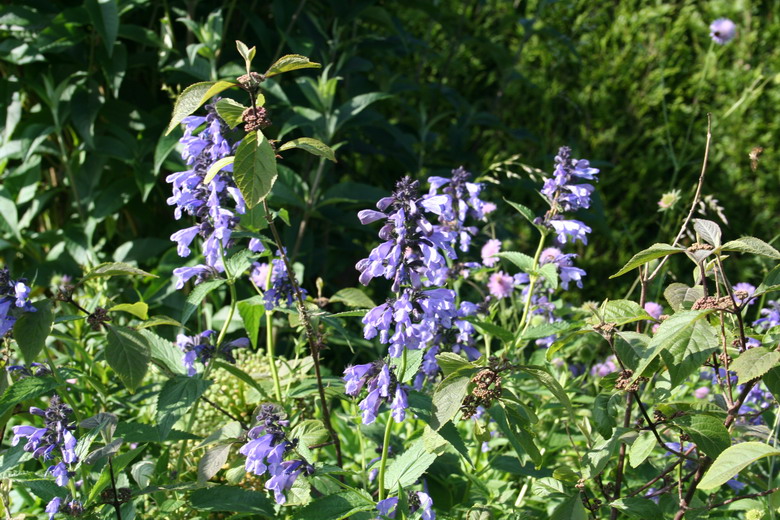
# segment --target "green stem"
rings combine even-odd
[[[48,346],[44,346],[44,351],[49,362],[52,373],[59,386],[61,387],[58,393],[69,406],[72,410],[77,424],[81,422],[81,418],[77,408],[66,391],[67,387],[67,382],[62,377],[57,369],[57,368]]]
[[[515,348],[517,348],[521,339],[522,335],[527,329],[530,322],[528,319],[529,314],[530,314],[531,302],[535,287],[539,277],[535,274],[530,276],[527,295],[526,295],[523,313],[518,327],[521,331],[515,343]],[[546,239],[546,235],[544,232],[540,237],[539,243],[533,259],[533,263],[532,268],[535,273],[538,270],[540,257],[543,250]]]
[[[268,310],[266,312],[266,338],[267,356],[272,378],[274,383],[274,387],[277,400],[281,403],[283,401],[281,387],[274,356],[274,346],[272,318],[272,311]]]
[[[382,453],[378,477],[379,497],[380,501],[386,498],[385,481],[385,473],[387,464],[391,430],[392,430],[393,421],[392,416],[388,416],[388,418],[383,438]],[[402,355],[400,369],[397,374],[403,376],[406,368],[407,358],[407,350],[404,348]],[[401,384],[400,380],[398,384]]]

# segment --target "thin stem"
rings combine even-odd
[[[121,510],[120,505],[118,491],[116,485],[115,478],[112,461],[112,457],[110,455],[108,458],[109,471],[113,493],[113,498],[112,502],[116,512],[117,516],[117,520],[122,520]]]
[[[274,354],[274,344],[272,318],[272,310],[266,310],[266,353],[274,385],[276,397],[279,402],[283,401],[281,386],[275,361]]]
[[[745,495],[737,497],[709,506],[708,505],[708,509],[713,509],[717,507],[721,507],[732,503],[740,500],[760,497],[768,495],[778,491],[780,491],[780,487],[776,487],[762,492]]]
[[[612,500],[620,498],[626,451],[626,443],[621,443],[620,448],[619,457],[615,480],[615,491]],[[633,393],[627,393],[626,398],[626,410],[624,416],[623,427],[628,428],[630,424],[632,407],[633,402],[632,397]],[[613,507],[611,511],[611,519],[616,520],[619,514],[619,510]]]
[[[528,318],[530,311],[532,298],[535,286],[538,279],[538,275],[530,275],[528,290],[526,297],[522,316],[518,327],[521,332],[515,345],[516,348],[524,333],[530,322]],[[533,261],[533,270],[536,271],[538,269],[539,261],[546,239],[546,234],[542,232]]]
[[[237,422],[241,425],[242,429],[246,430],[249,429],[248,425],[243,422],[239,417],[237,417],[226,410],[216,403],[212,401],[204,396],[202,396],[201,399],[208,404],[224,415],[233,420]]]
[[[388,416],[388,418],[383,439],[382,453],[378,477],[379,499],[380,501],[386,498],[385,481],[385,473],[387,464],[390,440],[390,436],[393,422],[392,416]],[[407,351],[404,347],[401,358],[400,368],[398,374],[402,375],[405,373],[407,361]]]

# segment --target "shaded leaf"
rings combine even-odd
[[[207,389],[211,382],[197,377],[177,376],[168,380],[160,391],[157,402],[156,413],[156,419],[161,440],[165,440],[176,422],[181,418]]]
[[[209,511],[224,511],[236,513],[258,513],[270,517],[274,516],[274,505],[264,492],[258,491],[253,491],[231,486],[215,486],[194,491],[189,496],[189,505],[195,509]]]
[[[193,84],[186,88],[178,97],[175,103],[171,120],[165,134],[169,134],[182,120],[193,113],[202,105],[212,97],[237,84],[227,81],[207,81]]]
[[[281,145],[278,149],[279,152],[295,148],[301,149],[315,156],[323,157],[333,162],[337,162],[335,156],[334,151],[328,146],[322,142],[316,139],[305,137],[300,138],[289,141]]]
[[[725,252],[730,251],[753,254],[780,260],[780,252],[769,244],[757,238],[749,236],[745,236],[733,241],[728,242],[722,246],[721,251]]]
[[[292,520],[339,520],[351,517],[357,513],[364,511],[370,511],[375,509],[375,503],[369,496],[353,491],[346,491],[334,494],[317,499],[306,506],[298,510]]]
[[[140,276],[157,278],[157,276],[122,262],[107,262],[99,265],[92,269],[83,277],[79,283],[79,285],[91,279],[102,277],[123,276]]]
[[[264,75],[266,78],[286,72],[306,68],[321,68],[321,64],[315,62],[311,62],[308,57],[296,54],[291,54],[280,57],[274,64],[272,64]]]
[[[622,275],[638,267],[655,259],[686,251],[683,247],[678,247],[663,243],[658,243],[638,253],[631,258],[626,265],[609,278],[614,278]]]
[[[233,174],[237,185],[245,200],[248,209],[251,209],[264,200],[266,196],[270,193],[278,175],[276,161],[275,152],[265,136],[258,130],[248,134],[241,142],[236,152]]]
[[[25,312],[18,318],[13,327],[13,335],[25,361],[28,364],[34,362],[38,355],[44,348],[46,339],[51,331],[54,320],[54,316],[51,307],[51,302],[48,300],[43,300],[32,304],[38,310],[35,312]]]
[[[146,338],[142,333],[126,327],[122,327],[105,324],[107,331],[107,344],[105,350],[106,361],[129,389],[133,390],[139,386],[147,371],[150,358],[150,350]]]

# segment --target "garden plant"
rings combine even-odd
[[[512,154],[478,168],[457,162],[459,135],[430,163],[425,151],[441,141],[421,94],[408,87],[420,125],[414,141],[406,115],[372,111],[404,91],[363,91],[339,102],[343,79],[364,65],[337,57],[349,36],[333,23],[332,53],[306,52],[292,28],[303,19],[321,41],[327,31],[305,4],[274,8],[282,39],[269,52],[235,39],[227,29],[242,22],[236,1],[201,18],[174,5],[187,34],[185,54],[175,52],[177,32],[166,3],[160,35],[137,21],[153,3],[93,1],[50,13],[45,6],[13,6],[0,16],[5,42],[3,105],[5,116],[0,162],[0,366],[0,518],[171,519],[521,519],[716,518],[775,519],[780,513],[780,413],[780,255],[771,236],[756,237],[729,223],[726,205],[714,197],[712,172],[733,160],[718,142],[737,139],[697,104],[714,61],[743,37],[734,20],[718,17],[697,38],[709,39],[688,117],[681,126],[665,115],[672,188],[653,200],[654,232],[628,222],[620,226],[632,239],[601,251],[605,200],[616,200],[614,170],[606,159],[583,154],[578,142],[557,142],[534,167]],[[156,58],[170,102],[161,107],[121,85],[128,71]],[[760,176],[766,155],[757,141],[744,156],[750,173]],[[397,144],[396,162],[374,159],[383,134]],[[368,18],[382,20],[388,11],[375,5]],[[776,207],[750,209],[751,215],[774,215]],[[770,232],[773,223],[758,222],[750,228]],[[37,15],[51,15],[45,28],[37,26]],[[600,258],[595,275],[586,259]],[[512,79],[497,80],[509,93]],[[128,53],[123,38],[139,45]],[[492,16],[474,8],[474,18]],[[544,1],[534,15],[543,20]]]

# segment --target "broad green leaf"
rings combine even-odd
[[[211,382],[197,377],[177,376],[168,380],[160,391],[157,402],[156,413],[156,420],[161,440],[165,440],[175,424],[190,408],[207,389]]]
[[[215,106],[217,113],[232,130],[234,128],[243,122],[243,114],[247,107],[229,98],[224,98],[217,101]],[[261,107],[264,102],[264,97],[258,93],[256,97],[260,98],[256,101],[256,107]]]
[[[534,271],[534,261],[532,257],[520,252],[513,252],[498,252],[495,256],[509,260],[517,266],[522,272],[530,273]]]
[[[211,98],[227,89],[237,85],[229,81],[207,81],[193,84],[186,88],[178,97],[175,103],[170,123],[165,133],[167,135],[183,120],[190,115]]]
[[[208,169],[202,183],[207,184],[211,182],[214,178],[220,171],[234,162],[235,158],[234,156],[229,156],[218,160],[211,165]]]
[[[694,227],[694,231],[706,242],[716,248],[720,247],[721,243],[721,230],[718,224],[712,221],[704,219],[693,219]]]
[[[722,246],[721,251],[725,252],[730,251],[753,254],[780,260],[780,252],[769,244],[757,238],[749,236],[745,236],[735,240],[728,242]]]
[[[51,302],[48,300],[43,300],[32,304],[38,310],[35,312],[25,312],[16,321],[13,328],[13,336],[19,348],[26,363],[30,363],[34,362],[38,355],[44,348],[46,339],[51,331],[54,320],[54,316],[51,307]]]
[[[455,424],[450,421],[438,430],[437,434],[447,441],[466,461],[470,466],[475,467],[468,452],[468,449]]]
[[[630,331],[620,331],[615,334],[614,339],[615,348],[619,357],[628,368],[635,371],[642,360],[650,355],[651,351],[648,346],[650,339],[647,335]]]
[[[629,463],[633,469],[642,464],[650,454],[656,445],[656,441],[655,437],[651,431],[642,431],[635,439],[628,451],[628,455]]]
[[[542,367],[536,366],[520,366],[519,369],[535,378],[546,387],[553,395],[566,409],[569,415],[570,420],[574,423],[574,411],[571,402],[562,386],[549,372]]]
[[[151,360],[171,373],[180,375],[184,374],[183,357],[182,351],[176,347],[171,341],[161,337],[150,330],[142,329],[137,332],[145,337],[149,346]]]
[[[701,319],[700,311],[683,311],[664,321],[651,341],[649,346],[652,353],[657,343],[663,346],[660,354],[669,371],[671,382],[673,386],[679,385],[691,374],[699,370],[704,362],[719,346],[719,338],[717,330],[704,319]]]
[[[556,264],[552,263],[548,263],[542,266],[541,266],[538,272],[544,279],[550,288],[557,290],[559,283],[558,268]]]
[[[81,280],[78,284],[82,284],[88,280],[101,277],[126,276],[140,276],[157,278],[157,276],[122,262],[107,262],[99,265],[89,271]]]
[[[568,498],[559,506],[555,510],[550,517],[550,520],[588,520],[588,515],[582,503],[582,500],[578,494],[569,498]]]
[[[693,349],[702,348],[711,343],[711,337],[703,331],[711,331],[711,327],[707,324],[700,328],[696,329],[698,323],[707,317],[708,311],[694,311],[690,310],[676,313],[661,323],[655,335],[651,338],[646,355],[641,360],[634,374],[634,379],[643,375],[645,371],[665,349],[670,348],[675,353],[685,353],[689,343],[694,343]],[[667,357],[673,363],[674,355],[668,353]]]
[[[400,372],[400,367],[402,363],[402,357],[395,358],[391,358],[391,364],[395,369],[395,374],[400,383],[408,383],[417,373],[422,363],[424,351],[421,348],[416,350],[407,350],[403,353],[406,357],[406,365],[403,373]]]
[[[671,283],[664,291],[664,297],[675,312],[678,312],[685,309],[690,309],[694,302],[705,296],[703,288],[699,285],[691,287],[681,283]]]
[[[218,473],[227,460],[231,448],[231,444],[223,444],[212,447],[205,452],[199,461],[197,469],[197,477],[199,483],[204,484]]]
[[[538,228],[539,226],[534,223],[535,215],[531,209],[521,204],[517,203],[504,199],[504,201],[510,205],[520,213],[528,222],[532,224]]]
[[[484,335],[488,335],[499,338],[501,340],[506,343],[510,343],[514,341],[514,334],[500,326],[490,322],[482,321],[472,317],[467,317],[466,320],[473,324],[478,331]]]
[[[380,92],[369,92],[352,97],[346,102],[339,106],[334,112],[335,117],[336,117],[334,132],[341,128],[347,122],[375,102],[384,99],[392,97],[392,94]]]
[[[398,486],[407,487],[413,485],[425,472],[434,461],[438,455],[434,453],[429,453],[425,448],[424,439],[418,438],[399,456],[394,459],[389,465],[387,469],[385,481],[386,489],[393,489]]]
[[[737,444],[730,447],[721,453],[713,463],[700,482],[698,488],[705,490],[714,489],[722,485],[735,476],[744,468],[758,460],[770,456],[775,456],[780,455],[780,450],[763,443],[750,441]]]
[[[2,417],[16,405],[48,393],[56,388],[58,384],[54,378],[50,377],[28,377],[18,381],[7,388],[0,399],[0,417]]]
[[[365,511],[371,511],[375,509],[375,502],[369,496],[353,491],[345,491],[339,493],[333,494],[317,499],[306,506],[298,510],[293,517],[293,520],[339,520],[353,517],[358,518],[356,514]]]
[[[763,376],[762,381],[774,397],[776,401],[780,401],[780,367],[777,367],[770,370]]]
[[[258,350],[258,337],[262,319],[265,313],[264,300],[262,296],[256,295],[248,299],[242,300],[237,303],[238,310],[244,324],[245,329],[254,349]]]
[[[568,331],[576,325],[572,323],[565,321],[548,323],[540,325],[532,326],[527,329],[521,334],[520,339],[525,340],[533,340],[542,338]]]
[[[256,47],[252,47],[250,48],[245,44],[239,40],[236,40],[236,44],[238,52],[244,59],[246,63],[248,71],[254,57],[256,53]]]
[[[437,362],[442,371],[445,378],[453,373],[463,369],[476,369],[476,366],[461,355],[450,352],[443,352],[436,355]]]
[[[601,473],[609,462],[614,459],[625,434],[633,435],[633,432],[625,429],[621,427],[617,427],[612,437],[608,439],[596,442],[590,450],[585,455],[583,459],[583,478],[590,479]]]
[[[432,398],[433,408],[433,414],[431,425],[433,429],[438,430],[454,417],[462,405],[463,400],[466,396],[471,377],[470,375],[466,375],[462,372],[457,372],[450,375],[437,385]]]
[[[358,288],[345,288],[338,291],[331,297],[329,301],[342,303],[349,307],[356,308],[372,308],[376,306],[372,299],[362,290]]]
[[[270,66],[264,75],[267,78],[271,77],[275,75],[290,71],[307,68],[321,68],[321,64],[315,62],[311,62],[308,57],[296,54],[292,54],[283,56]]]
[[[755,291],[755,295],[759,295],[767,292],[775,290],[780,289],[780,265],[778,265],[769,272],[766,277]]]
[[[602,437],[607,438],[611,437],[613,430],[617,425],[617,421],[613,414],[613,407],[610,403],[613,394],[602,392],[596,396],[593,407],[592,420],[595,429]]]
[[[607,300],[601,306],[598,313],[586,320],[593,324],[602,322],[607,323],[613,323],[618,327],[626,324],[644,320],[650,320],[654,319],[637,303],[629,300]]]
[[[780,361],[780,352],[763,347],[754,347],[740,354],[738,358],[730,365],[729,369],[737,373],[738,379],[740,383],[745,383],[753,379],[760,377],[770,370],[776,367]]]
[[[179,328],[185,327],[178,321],[170,317],[163,315],[156,315],[149,318],[142,323],[136,325],[137,329],[151,328],[153,327],[165,325],[173,326]]]
[[[119,27],[119,8],[117,0],[86,0],[85,6],[93,26],[102,40],[110,59],[118,35]]]
[[[119,311],[126,312],[135,316],[142,320],[148,319],[148,305],[143,302],[136,302],[131,304],[129,303],[118,304],[107,310],[110,312],[117,312]]]
[[[227,281],[224,279],[213,279],[202,283],[194,287],[194,288],[188,296],[184,305],[181,322],[186,323],[206,296],[212,291],[223,285]]]
[[[681,427],[685,433],[689,435],[692,442],[696,444],[706,455],[713,459],[718,456],[731,445],[730,434],[720,419],[709,415],[697,414],[695,415],[685,415],[673,418],[673,423]]]
[[[234,513],[253,513],[260,514],[270,517],[275,517],[274,505],[264,491],[253,491],[237,487],[221,485],[197,490],[189,495],[189,504],[193,509],[208,511],[224,511]]]
[[[243,139],[238,148],[236,153],[233,173],[236,183],[244,198],[248,209],[251,209],[264,200],[266,196],[270,193],[278,175],[277,170],[275,152],[265,136],[258,130],[249,134]]]
[[[628,263],[610,278],[615,278],[628,272],[639,266],[661,257],[667,256],[685,251],[683,247],[678,247],[663,243],[658,243],[638,253],[630,259]]]
[[[301,149],[313,155],[325,158],[333,162],[337,162],[335,156],[334,151],[328,146],[316,139],[305,137],[292,140],[285,143],[278,148],[279,152],[295,148]]]
[[[640,520],[659,519],[663,518],[663,513],[659,506],[650,499],[638,497],[627,497],[618,499],[610,503],[609,505],[625,513],[632,518],[636,518]]]
[[[138,331],[129,328],[105,324],[107,331],[107,344],[105,350],[106,361],[119,376],[122,381],[129,389],[133,390],[139,386],[147,371],[150,358],[150,349],[146,337]]]

